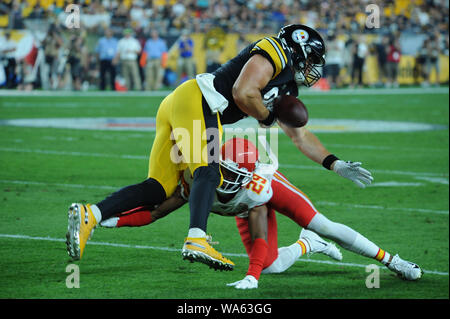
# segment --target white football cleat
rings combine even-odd
[[[411,280],[411,281],[420,279],[423,273],[422,269],[416,264],[405,260],[401,259],[397,253],[387,265],[386,263],[386,267],[397,274],[400,278],[407,280]]]
[[[254,289],[258,288],[258,280],[254,277],[251,275],[247,275],[244,279],[231,283],[227,284],[227,286],[233,286],[237,289]]]
[[[342,254],[338,248],[334,244],[324,241],[319,235],[312,231],[306,229],[302,229],[299,240],[306,240],[310,247],[310,253],[321,253],[326,255],[338,261],[342,261]]]

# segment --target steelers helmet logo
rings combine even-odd
[[[304,43],[309,39],[309,35],[305,30],[301,29],[296,29],[292,34],[292,38],[294,42],[299,43],[299,44]]]

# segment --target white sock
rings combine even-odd
[[[317,214],[310,222],[307,228],[326,238],[334,241],[344,248],[360,255],[372,258],[377,254],[379,247],[375,244],[356,231],[345,225],[331,221],[321,214]]]
[[[206,238],[206,234],[202,229],[198,228],[190,228],[187,237],[192,238]]]
[[[96,220],[97,224],[99,224],[101,222],[102,218],[101,212],[97,206],[95,205],[90,205],[91,210]]]
[[[278,249],[278,257],[270,266],[265,268],[262,272],[263,274],[274,273],[279,273],[283,272],[292,266],[295,262],[302,254],[302,248],[297,242],[287,247],[282,247]]]

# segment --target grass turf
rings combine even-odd
[[[233,219],[210,214],[208,230],[220,244],[216,248],[237,263],[233,272],[215,272],[200,264],[191,264],[181,259],[180,251],[190,219],[187,206],[145,228],[97,229],[80,262],[80,289],[66,288],[66,267],[71,264],[65,251],[64,237],[67,226],[67,209],[71,202],[97,202],[118,188],[141,181],[146,177],[149,153],[155,132],[84,130],[0,126],[0,188],[1,192],[0,237],[0,298],[169,298],[187,299],[231,298],[262,299],[337,298],[341,299],[404,298],[425,299],[448,298],[448,233],[448,94],[366,95],[309,95],[302,98],[312,118],[360,119],[415,122],[445,125],[445,129],[420,132],[383,133],[316,133],[324,145],[342,159],[360,161],[375,177],[374,186],[361,190],[351,183],[321,168],[300,154],[283,134],[279,134],[280,171],[311,198],[317,209],[334,221],[343,223],[355,229],[384,249],[419,264],[426,272],[419,282],[404,282],[383,268],[380,272],[380,289],[368,289],[365,285],[367,274],[363,266],[377,262],[341,249],[344,259],[342,264],[320,263],[330,260],[322,256],[304,257],[283,274],[261,276],[258,290],[240,291],[224,285],[243,278],[247,269],[248,262]],[[64,97],[17,96],[13,97],[0,96],[0,119],[30,118],[125,117],[154,117],[162,97],[130,96],[75,96]],[[289,245],[297,240],[300,228],[286,217],[278,215],[279,246]]]

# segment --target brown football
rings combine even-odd
[[[308,112],[305,106],[302,101],[293,96],[289,95],[283,95],[276,102],[274,106],[274,113],[277,118],[284,124],[290,127],[301,127],[305,126],[308,120]]]

